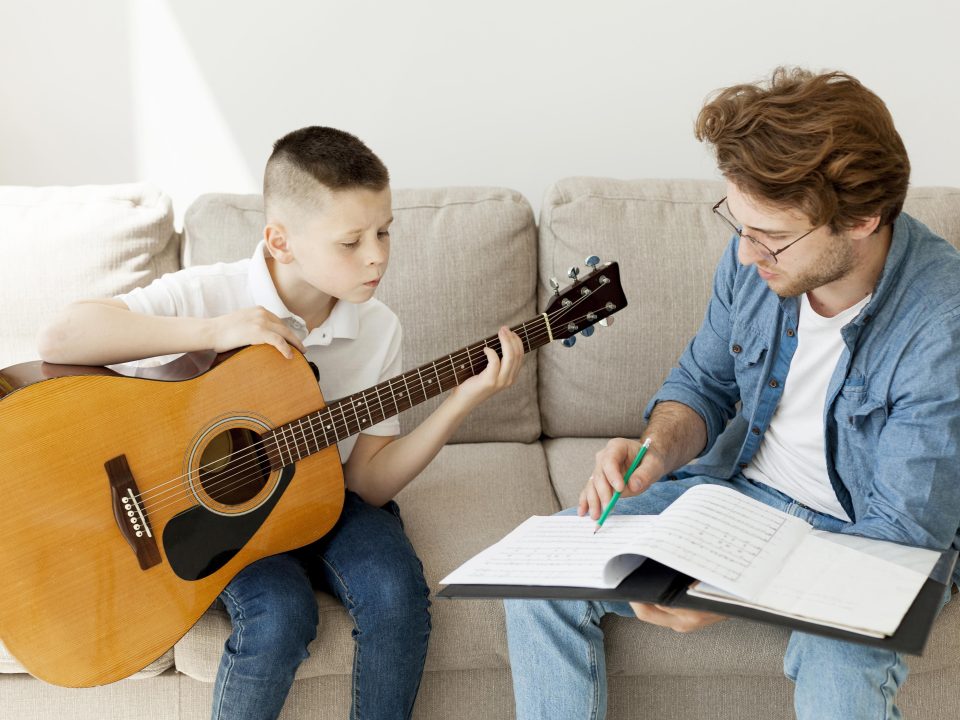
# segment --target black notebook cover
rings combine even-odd
[[[794,630],[880,647],[916,655],[921,655],[943,596],[947,590],[957,555],[957,551],[946,551],[942,556],[893,635],[879,638],[782,616],[775,613],[688,595],[685,590],[694,580],[690,577],[648,558],[614,589],[539,586],[452,584],[437,592],[436,597],[450,599],[487,598],[614,600],[644,602],[707,611],[790,628]]]

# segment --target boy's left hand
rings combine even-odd
[[[522,342],[518,335],[505,327],[501,327],[498,334],[502,350],[502,358],[491,348],[485,346],[484,351],[488,364],[482,372],[466,380],[453,390],[452,395],[466,402],[471,409],[488,398],[513,384],[523,363],[524,354]]]

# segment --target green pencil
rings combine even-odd
[[[633,461],[623,477],[624,483],[626,484],[639,465],[650,445],[651,439],[647,438],[642,445]],[[598,532],[622,493],[620,491],[616,491],[611,498],[611,500],[603,511],[597,523],[594,534]]]

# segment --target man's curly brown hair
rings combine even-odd
[[[775,69],[769,83],[738,85],[716,91],[699,113],[695,128],[696,139],[712,144],[721,173],[745,194],[778,207],[800,209],[816,226],[828,224],[833,232],[846,230],[872,217],[880,216],[880,226],[891,224],[901,211],[911,170],[904,145],[884,102],[852,76],[842,72],[831,72],[817,75],[802,69],[780,68]]]

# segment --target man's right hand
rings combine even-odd
[[[660,478],[665,472],[662,458],[656,450],[654,440],[637,469],[629,479],[629,484],[625,486],[622,476],[627,470],[641,447],[642,442],[620,438],[613,438],[595,457],[595,466],[593,472],[579,498],[578,515],[582,516],[589,514],[592,519],[597,520],[615,491],[621,491],[623,497],[638,495]]]
[[[303,353],[305,349],[301,341],[283,320],[262,307],[257,306],[240,310],[210,319],[211,337],[211,347],[217,352],[223,352],[248,345],[261,344],[268,344],[273,346],[288,359],[293,359],[293,347]]]

